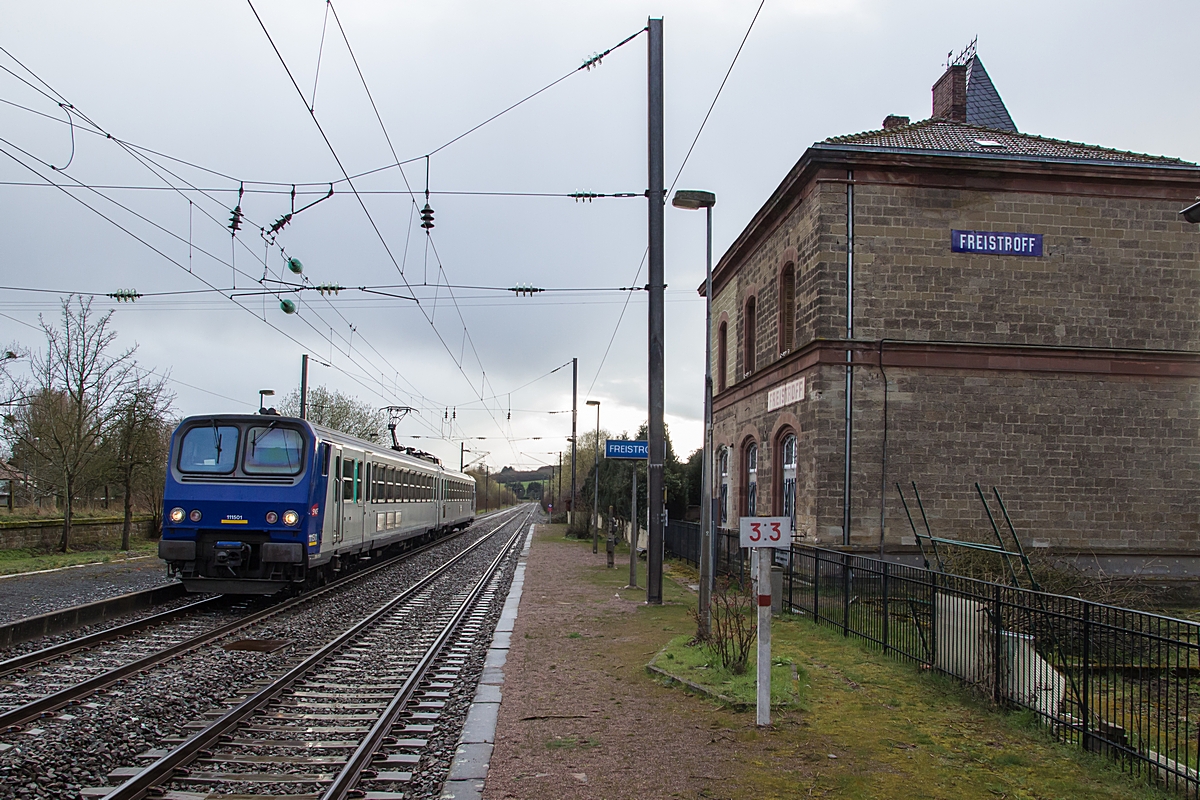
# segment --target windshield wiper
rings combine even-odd
[[[214,433],[214,441],[216,453],[216,460],[219,465],[220,462],[220,458],[222,447],[221,445],[222,439],[216,420],[212,419],[212,426]]]

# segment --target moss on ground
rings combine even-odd
[[[961,798],[1064,800],[1079,798],[1130,798],[1164,800],[1170,796],[1140,778],[1123,774],[1109,761],[1053,740],[1046,729],[1028,716],[998,711],[955,682],[891,658],[839,633],[795,616],[777,617],[773,630],[773,673],[789,680],[795,667],[794,691],[781,699],[771,727],[759,730],[753,723],[753,663],[745,684],[715,668],[709,654],[686,643],[696,630],[693,618],[695,572],[677,562],[667,562],[662,606],[622,604],[614,608],[597,608],[594,620],[562,634],[591,649],[585,656],[611,662],[611,703],[639,703],[636,683],[657,681],[656,676],[629,667],[651,662],[689,681],[747,701],[749,707],[742,711],[680,686],[689,723],[707,726],[733,774],[705,795],[751,800],[794,797],[874,799]],[[639,564],[639,589],[622,589],[628,578],[628,550],[618,554],[616,569],[589,568],[581,578],[599,589],[593,605],[612,598],[645,602],[645,563]],[[539,538],[590,548],[590,542],[564,538],[565,525],[540,527]],[[578,740],[548,748],[588,746]],[[657,649],[647,649],[647,641],[658,641]]]

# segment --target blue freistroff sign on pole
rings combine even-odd
[[[618,440],[605,439],[605,458],[620,459],[648,459],[648,442],[644,440],[640,441]]]

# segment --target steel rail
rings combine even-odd
[[[50,714],[131,675],[157,665],[177,655],[204,645],[238,630],[256,624],[302,605],[372,574],[399,561],[413,557],[447,541],[444,537],[425,546],[364,569],[300,596],[210,630],[161,650],[0,714],[0,731],[11,729]]]
[[[0,677],[24,667],[45,661],[118,638],[166,622],[216,603],[226,597],[222,595],[217,595],[166,611],[70,640],[35,651],[17,656],[0,662]]]
[[[476,585],[414,667],[412,672],[393,698],[322,796],[322,800],[343,800],[351,796],[364,770],[369,767],[375,754],[407,705],[431,666],[435,661],[467,613],[477,602],[497,570],[509,554],[515,542],[524,531],[524,519],[506,544],[487,568]]]
[[[177,771],[215,745],[242,722],[274,700],[309,672],[333,656],[382,617],[401,606],[490,539],[493,534],[512,522],[511,517],[445,563],[439,566],[417,582],[263,688],[226,712],[207,727],[193,735],[168,753],[162,756],[104,796],[102,800],[140,800],[151,795],[160,784],[177,776]]]

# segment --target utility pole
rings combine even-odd
[[[649,510],[647,603],[663,604],[662,577],[664,534],[663,506],[665,449],[664,420],[664,223],[663,40],[662,19],[650,18],[648,23],[648,266],[649,311],[648,316],[648,411],[648,506]]]
[[[308,364],[309,358],[308,354],[302,354],[302,368],[300,388],[300,411],[299,415],[301,419],[307,419],[307,394],[308,372]]]
[[[637,588],[637,550],[638,528],[637,501],[637,471],[636,462],[631,462],[632,472],[631,512],[630,517],[630,569],[629,588]]]
[[[572,422],[571,445],[571,464],[572,468],[571,485],[571,496],[568,505],[568,528],[573,527],[575,505],[577,494],[577,474],[576,470],[577,458],[576,438],[577,434],[577,390],[578,358],[572,358]]]
[[[598,501],[598,487],[600,475],[600,462],[598,450],[599,434],[600,401],[588,400],[585,404],[596,407],[597,419],[594,446],[594,497],[591,518],[593,553],[598,553],[598,535],[600,512]]]
[[[484,496],[484,511],[488,510],[489,498],[490,491],[489,488],[490,474],[488,465],[485,463],[485,483],[484,487],[485,491]]]
[[[465,442],[460,442],[460,472],[462,472],[464,468],[465,464],[464,460],[465,452]]]

